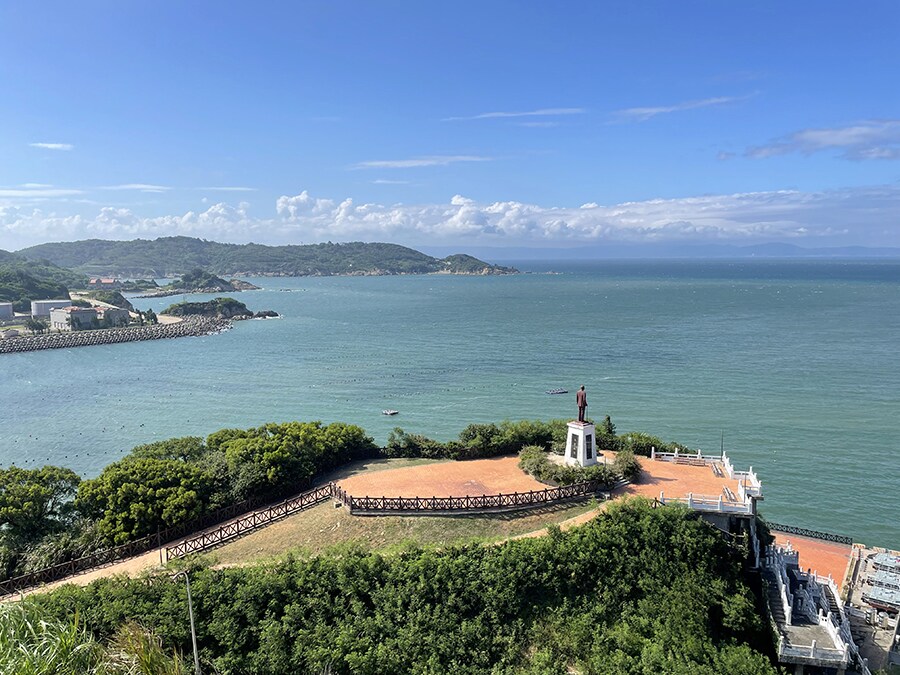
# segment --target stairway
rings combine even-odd
[[[766,566],[762,566],[762,576],[766,583],[767,598],[771,614],[776,623],[779,627],[785,625],[787,622],[780,594],[778,588],[775,572]]]
[[[829,608],[832,614],[832,616],[836,617],[836,620],[840,621],[839,617],[840,615],[839,610],[839,606],[836,598],[835,598],[831,589],[829,586],[823,586],[823,591],[828,602]]]

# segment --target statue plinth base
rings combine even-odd
[[[570,421],[567,425],[568,429],[567,434],[566,448],[564,457],[566,465],[590,466],[598,463],[595,427],[593,423],[574,421]]]

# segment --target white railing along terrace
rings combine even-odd
[[[666,497],[663,491],[660,491],[659,502],[663,504],[681,503],[693,510],[709,512],[743,514],[752,515],[753,511],[753,503],[746,500],[742,502],[733,502],[725,500],[722,496],[697,496],[690,494],[686,497]]]
[[[730,459],[724,451],[721,455],[703,455],[701,451],[697,449],[696,453],[677,449],[673,452],[661,452],[652,447],[651,452],[651,460],[658,461],[676,461],[680,459],[703,463],[711,465],[716,464],[721,464],[728,478],[738,481],[740,499],[744,500],[748,497],[760,498],[762,494],[762,484],[758,476],[753,470],[752,466],[746,471],[736,471]]]

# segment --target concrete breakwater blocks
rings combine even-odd
[[[12,338],[0,341],[0,354],[35,351],[46,349],[67,348],[137,341],[208,335],[224,331],[231,327],[231,321],[225,319],[189,318],[177,323],[135,327],[102,329]]]

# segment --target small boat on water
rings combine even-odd
[[[564,394],[568,393],[568,390],[564,388],[556,388],[554,389],[550,389],[546,391],[547,394],[552,395]]]
[[[382,411],[382,414],[384,415],[391,416],[396,415],[400,412],[397,410],[390,409],[386,409]]]

